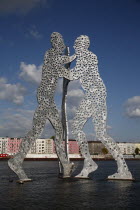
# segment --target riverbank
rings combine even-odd
[[[25,158],[25,161],[56,161],[59,159],[57,158]],[[93,160],[98,161],[111,161],[115,159],[111,158],[92,158]],[[80,161],[84,160],[84,158],[70,158],[70,161]],[[125,158],[125,160],[132,160],[136,161],[140,160],[140,158]],[[7,161],[11,158],[9,157],[5,158],[0,158],[0,161],[4,161],[7,160]]]
[[[25,157],[25,161],[54,161],[58,160],[58,158],[56,154],[27,154],[26,159]],[[112,156],[109,154],[105,154],[107,155],[91,155],[92,159],[96,161],[96,160],[103,161],[114,160]],[[72,161],[80,161],[85,159],[79,154],[69,154],[69,159]],[[124,155],[124,158],[127,160],[140,160],[140,155]],[[0,161],[3,160],[7,160],[13,157],[13,155],[10,155],[6,156],[0,157]]]

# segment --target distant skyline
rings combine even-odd
[[[76,38],[80,35],[88,35],[91,41],[90,50],[97,55],[99,63],[99,72],[107,88],[108,124],[108,131],[115,141],[140,141],[140,58],[140,0],[76,0],[67,1],[63,0],[1,0],[0,7],[0,136],[19,137],[24,136],[31,127],[33,114],[37,106],[36,93],[37,88],[40,82],[42,65],[45,51],[51,47],[50,42],[50,36],[52,32],[56,31],[62,34],[66,45],[70,47],[71,56],[74,52],[73,45]],[[78,105],[83,96],[83,92],[78,81],[74,81],[69,84],[68,103],[67,109],[70,126]],[[91,140],[95,139],[94,128],[90,119],[84,129],[87,135],[87,139]],[[62,109],[61,108],[62,79],[60,79],[57,87],[55,99],[58,109]],[[48,120],[42,136],[48,138],[54,134],[54,131]],[[73,138],[69,127],[69,138]],[[72,65],[74,67],[75,61]]]

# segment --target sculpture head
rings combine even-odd
[[[53,48],[61,54],[64,50],[66,47],[64,43],[64,42],[63,38],[61,34],[57,32],[53,32],[51,35],[51,41],[50,39]]]
[[[90,41],[88,36],[84,35],[79,36],[75,41],[74,46],[74,47],[76,54],[79,54],[84,51],[88,49],[90,45]]]

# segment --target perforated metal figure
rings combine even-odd
[[[90,43],[88,36],[82,35],[76,39],[74,46],[77,57],[76,64],[75,68],[71,69],[70,78],[72,80],[76,79],[80,79],[80,82],[85,94],[84,98],[81,103],[77,111],[73,121],[72,127],[72,131],[79,144],[82,155],[85,159],[84,160],[84,166],[81,172],[76,176],[79,177],[84,178],[88,177],[89,173],[95,171],[97,167],[96,163],[91,159],[85,134],[82,129],[87,120],[92,117],[93,122],[96,135],[96,138],[101,141],[112,155],[115,160],[116,160],[118,168],[117,173],[114,174],[108,177],[108,179],[132,179],[132,176],[127,166],[123,156],[119,148],[112,138],[107,134],[106,127],[107,112],[106,99],[106,88],[102,80],[98,71],[98,63],[97,56],[88,50]]]
[[[63,133],[61,121],[59,118],[59,114],[54,101],[54,95],[57,83],[58,78],[63,76],[63,71],[65,71],[65,77],[67,74],[64,64],[68,63],[74,60],[76,56],[74,55],[70,57],[62,54],[65,48],[64,42],[62,36],[58,32],[53,32],[51,36],[51,40],[52,48],[45,53],[44,62],[42,69],[42,76],[41,83],[37,91],[38,108],[36,110],[34,114],[33,120],[33,124],[32,128],[23,139],[21,144],[19,153],[16,154],[12,160],[11,158],[8,162],[9,167],[17,174],[20,180],[25,181],[30,181],[24,171],[22,165],[24,159],[26,155],[32,146],[34,142],[40,135],[45,125],[47,119],[50,121],[55,131],[56,136],[55,137],[56,152],[63,167],[63,176],[65,177],[70,176],[71,171],[73,164],[69,162],[67,156],[66,158],[63,142]]]

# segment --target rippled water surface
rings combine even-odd
[[[15,183],[17,178],[15,174],[11,172],[7,165],[7,161],[0,161],[0,210],[7,209],[16,209],[20,210],[25,209],[29,210],[33,209],[37,210],[44,209],[85,209],[140,209],[140,161],[127,161],[128,165],[132,173],[136,180],[135,182],[127,181],[106,181],[107,176],[113,174],[116,170],[116,165],[114,161],[96,161],[99,167],[97,171],[91,174],[91,180],[82,180],[68,179],[64,180],[57,177],[58,173],[58,168],[57,161],[25,161],[24,167],[29,177],[34,181],[22,184]],[[82,161],[75,162],[76,172],[78,172],[82,166]]]

